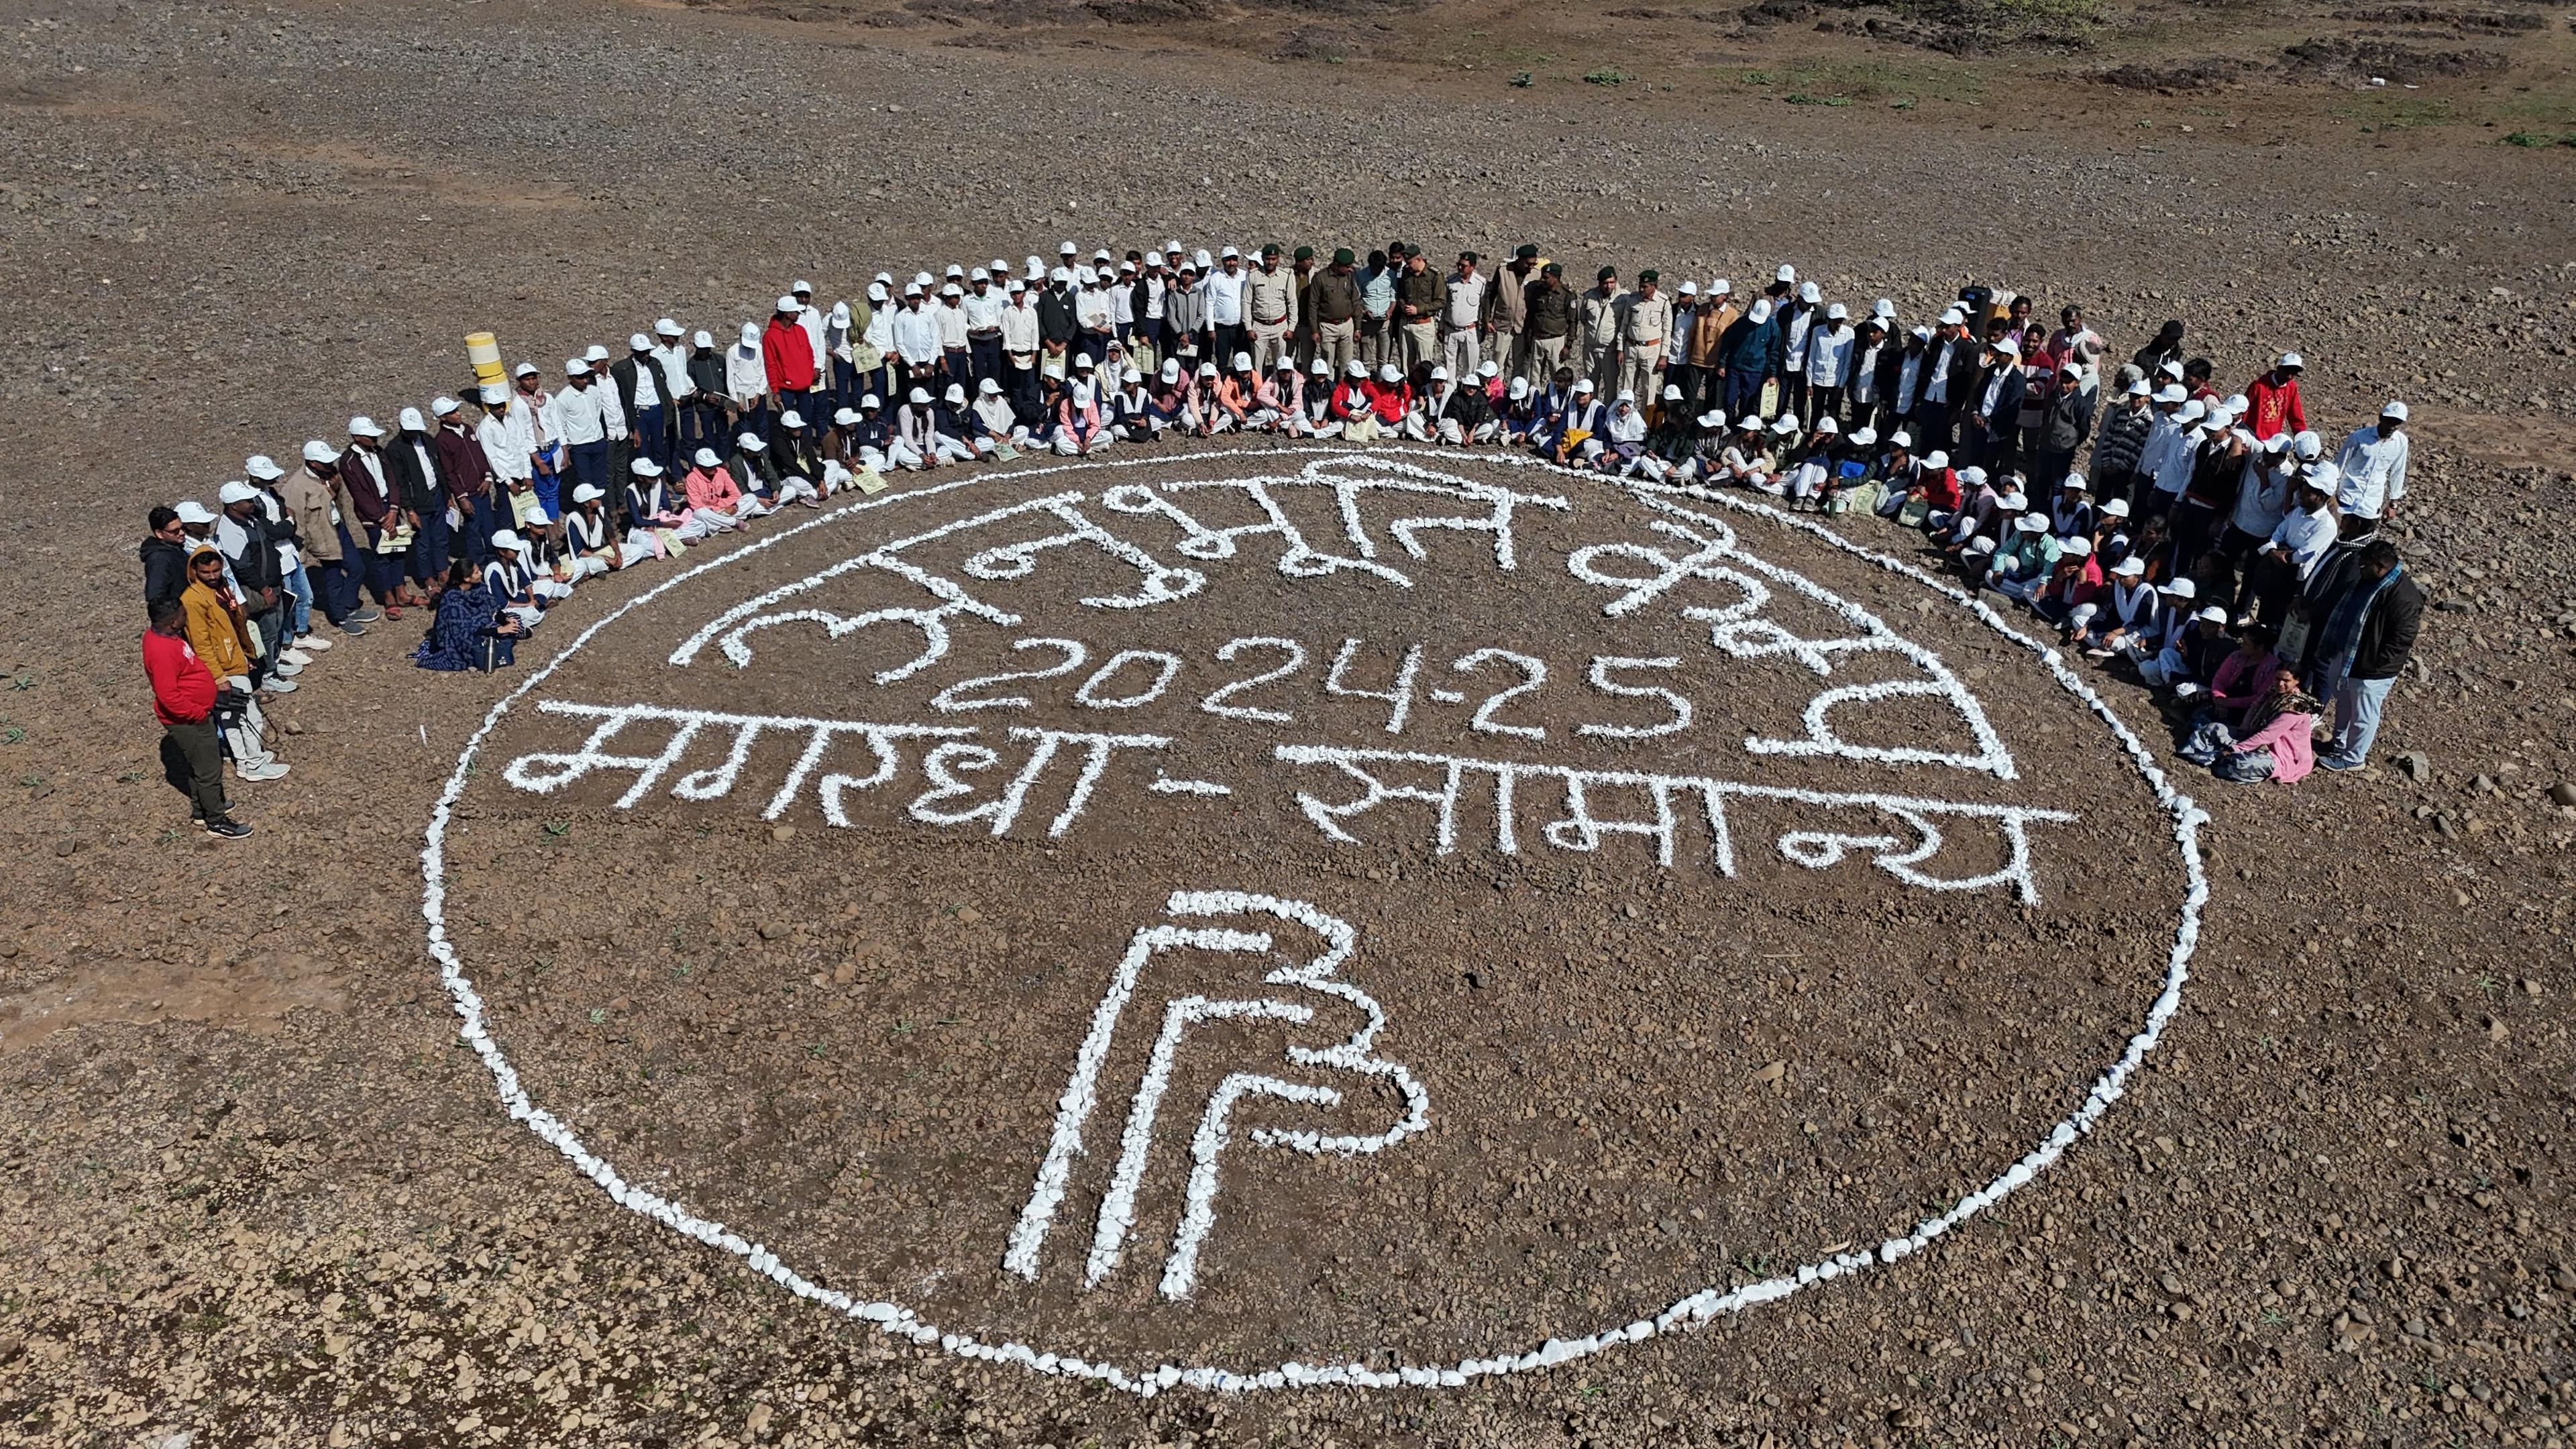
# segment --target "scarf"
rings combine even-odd
[[[2316,663],[2330,663],[2338,675],[2348,669],[2356,654],[2363,621],[2380,594],[2404,575],[2403,565],[2399,563],[2378,579],[2357,579],[2345,589],[2329,613],[2315,646],[2312,658]]]

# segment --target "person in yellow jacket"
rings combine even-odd
[[[225,743],[231,748],[239,777],[252,782],[280,778],[289,770],[265,748],[266,726],[251,689],[251,663],[243,638],[244,619],[238,601],[227,584],[223,556],[212,546],[200,546],[189,557],[190,583],[180,596],[187,642],[217,681],[220,700],[214,713]],[[292,681],[279,680],[277,686],[292,686]]]

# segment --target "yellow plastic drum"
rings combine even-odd
[[[500,383],[504,381],[505,373],[495,335],[487,331],[468,333],[465,339],[469,361],[479,383]]]

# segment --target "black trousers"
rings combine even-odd
[[[210,821],[225,818],[226,812],[222,783],[220,747],[216,728],[211,719],[186,724],[165,722],[165,739],[162,753],[165,771],[172,784],[191,797],[193,816]]]

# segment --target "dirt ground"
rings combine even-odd
[[[407,7],[0,5],[14,66],[0,88],[0,329],[22,360],[0,376],[0,790],[0,1443],[1171,1444],[1381,1445],[2556,1444],[2576,1437],[2568,853],[2576,818],[2576,601],[2559,524],[2576,504],[2576,160],[2566,19],[2555,12],[2122,11],[2083,44],[1951,45],[1890,11],[1243,10],[567,6],[481,0]],[[1890,295],[1912,316],[1972,279],[2082,303],[2119,351],[2175,315],[2229,379],[2287,345],[2309,358],[2309,406],[2337,434],[2393,394],[2417,405],[2418,467],[2398,536],[2435,606],[2371,772],[2250,790],[2201,782],[2213,894],[2186,1004],[2118,1110],[2043,1178],[1906,1264],[1687,1333],[1464,1389],[1136,1397],[899,1345],[622,1210],[500,1110],[423,946],[421,833],[460,748],[511,680],[422,676],[408,620],[337,648],[281,708],[291,778],[236,791],[259,835],[224,849],[180,831],[135,653],[134,548],[149,504],[210,494],[240,461],[455,387],[460,334],[487,325],[540,364],[667,314],[722,332],[800,275],[841,296],[877,270],[1165,238],[1469,245],[1745,279],[1787,258],[1845,300]],[[1491,990],[1447,972],[1388,998],[1394,1021],[1466,1021],[1464,991],[1613,1015],[1633,932],[1669,908],[1732,943],[1926,957],[1943,929],[2015,941],[2014,981],[2099,923],[2109,944],[2063,1013],[1996,1014],[1997,989],[1944,981],[1955,1039],[1933,1045],[1928,1122],[1811,1116],[1793,1092],[1905,1081],[1864,1043],[1871,955],[1806,981],[1728,952],[1643,1001],[1672,1031],[1631,1045],[1639,1082],[1546,1100],[1565,1162],[1623,1168],[1662,1112],[1735,1137],[1809,1133],[1858,1188],[1834,1194],[1684,1175],[1642,1228],[1562,1183],[1498,1183],[1560,1232],[1489,1248],[1560,1255],[1478,1301],[1292,1303],[1290,1332],[1355,1335],[1404,1309],[1408,1353],[1558,1329],[1554,1307],[1648,1299],[1767,1245],[1682,1207],[1828,1217],[1866,1190],[1910,1205],[1938,1192],[1924,1146],[2049,1113],[2006,1092],[1944,1104],[1943,1052],[2001,1075],[2114,1055],[2156,959],[2143,913],[1923,920],[1777,909],[1630,863],[1617,872],[1530,875]],[[589,798],[539,807],[479,785],[471,828],[498,831],[475,949],[589,953],[682,927],[648,962],[820,972],[818,1038],[1005,992],[1012,944],[1099,960],[1109,933],[1032,905],[1097,883],[1068,862],[949,850],[874,816],[791,919],[865,924],[846,982],[795,923],[764,935],[756,899],[679,907],[587,856],[631,829],[637,872],[688,868],[690,841]],[[894,1092],[866,1073],[982,1063],[1023,1114],[942,1183],[979,1212],[1010,1212],[1096,966],[982,1044],[918,1033],[862,1070],[775,1040],[770,1004],[539,990],[493,998],[556,1079],[612,1068],[600,1026],[759,1090]],[[809,1189],[792,1126],[700,1103],[603,1125],[852,1276],[957,1255],[928,1203],[912,1241],[869,1240]],[[1456,943],[1491,885],[1418,859],[1348,885],[1380,920],[1435,919]],[[1039,1295],[1009,1312],[1151,1358],[1166,1328]],[[785,884],[822,833],[763,834],[728,806],[727,869]],[[1275,1285],[1232,1301],[1192,1342],[1250,1354]],[[1636,1232],[1599,1290],[1548,1296],[1594,1232]],[[2081,834],[2069,860],[2161,876],[2143,840]],[[531,659],[643,586],[622,578],[576,596]],[[2024,673],[1991,686],[2011,730],[2055,719]],[[1183,638],[1194,657],[1265,616],[1253,597]],[[1467,1265],[1507,1213],[1441,1211]],[[1859,567],[1785,545],[1781,560],[1858,592]],[[2369,45],[2503,56],[2387,67]],[[2077,761],[2048,732],[2040,784],[2068,790]],[[1387,1172],[1473,1175],[1457,1146]],[[2142,734],[2156,721],[2135,687],[2103,684]]]

